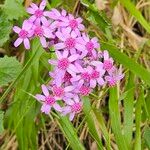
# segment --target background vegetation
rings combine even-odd
[[[84,111],[76,117],[72,124],[66,117],[61,117],[54,113],[47,116],[40,113],[40,105],[33,97],[34,94],[40,92],[40,85],[49,81],[48,72],[51,68],[47,61],[53,54],[43,50],[38,40],[32,41],[32,47],[30,51],[25,51],[24,46],[16,48],[12,45],[17,36],[12,32],[12,28],[15,24],[21,26],[23,20],[28,16],[25,11],[32,0],[1,0],[0,3],[0,149],[5,150],[14,150],[18,149],[23,150],[42,150],[46,149],[57,150],[68,149],[81,150],[86,149],[95,150],[99,149],[118,150],[133,150],[150,149],[150,72],[150,39],[149,41],[150,33],[150,0],[94,0],[54,0],[48,1],[47,9],[56,8],[64,8],[75,15],[83,17],[87,32],[92,36],[97,36],[100,40],[102,50],[107,49],[118,64],[125,74],[125,78],[116,87],[112,88],[103,87],[102,89],[98,90],[88,98],[84,97]],[[39,0],[33,1],[39,4]]]

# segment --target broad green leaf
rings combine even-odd
[[[138,99],[137,100],[135,108],[135,121],[136,131],[135,135],[136,133],[135,137],[135,141],[134,150],[141,150],[141,126],[140,128],[141,124],[141,110],[142,112],[141,108],[144,100],[144,92],[142,88],[141,87],[140,92],[141,92]]]
[[[11,32],[12,27],[12,23],[9,21],[8,22],[7,15],[5,15],[1,10],[0,13],[0,47],[3,46],[4,43],[9,39],[9,35]]]
[[[122,133],[121,124],[120,112],[119,110],[118,91],[116,87],[114,87],[110,89],[109,107],[109,111],[110,117],[111,125],[115,138],[117,145],[119,149],[120,150],[128,150],[125,139]]]
[[[3,7],[4,11],[8,17],[9,21],[10,20],[16,19],[17,21],[17,19],[26,15],[25,8],[23,6],[21,1],[17,0],[5,0],[4,6]]]
[[[144,135],[143,135],[145,142],[149,149],[150,149],[150,128],[147,127],[144,132]]]
[[[100,150],[103,149],[102,141],[101,140],[96,128],[93,116],[94,115],[92,110],[90,102],[88,97],[83,97],[82,99],[84,104],[84,108],[83,109],[84,113],[86,116],[86,120],[89,131],[92,137],[96,140],[98,147]]]
[[[15,57],[9,57],[5,56],[4,58],[0,58],[0,86],[2,86],[6,85],[11,82],[14,81],[20,72],[21,70],[21,64],[17,61]]]
[[[4,112],[0,110],[0,135],[4,130],[3,124]]]
[[[73,150],[84,150],[84,148],[81,142],[80,142],[76,132],[76,130],[68,119],[67,117],[63,117],[61,116],[58,120],[59,127],[60,127],[68,141],[69,141],[70,145]]]
[[[130,0],[119,0],[131,14],[132,15],[137,19],[137,22],[138,20],[140,24],[146,29],[149,34],[150,32],[150,25],[145,19],[142,15],[140,11],[138,10],[137,9],[134,5]]]
[[[116,46],[109,44],[105,42],[101,42],[101,48],[103,49],[107,49],[112,57],[117,61],[123,65],[132,72],[139,77],[148,85],[150,85],[150,72],[147,70],[142,66],[136,62],[135,61],[135,60],[130,58],[125,54],[121,52],[120,51]]]

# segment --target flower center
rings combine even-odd
[[[94,44],[91,42],[87,42],[86,45],[86,49],[89,51],[87,52],[91,52],[94,48]]]
[[[90,88],[85,86],[82,86],[79,90],[81,95],[82,94],[84,96],[88,95],[90,91]]]
[[[53,94],[58,97],[62,97],[64,94],[64,89],[61,87],[54,86],[53,89]]]
[[[25,39],[23,38],[27,38],[28,32],[27,31],[22,29],[19,34],[19,37]]]
[[[43,11],[38,9],[38,10],[35,11],[35,15],[38,19],[39,18],[43,16]]]
[[[45,100],[46,104],[51,105],[53,105],[55,103],[55,99],[51,96],[49,96],[45,98]]]
[[[73,103],[75,104],[71,106],[72,111],[76,113],[79,113],[81,111],[82,107],[80,103]]]
[[[74,19],[69,22],[69,26],[73,29],[77,28],[78,24],[78,22]]]
[[[66,71],[64,78],[64,82],[70,82],[71,77],[72,78],[71,74],[70,74],[67,72]]]
[[[74,48],[76,43],[75,39],[73,38],[68,38],[65,42],[66,47],[69,49]]]
[[[35,28],[34,31],[35,36],[39,36],[39,37],[43,36],[43,32],[44,33],[42,28],[39,26]]]
[[[108,83],[110,87],[112,87],[116,85],[116,80],[115,79],[111,79]]]
[[[100,74],[98,71],[94,70],[91,74],[91,78],[94,79],[95,79],[99,78]]]
[[[62,59],[58,61],[58,68],[63,69],[61,70],[66,70],[69,64],[69,60],[66,58],[62,58]]]
[[[103,64],[105,70],[110,70],[111,69],[113,65],[111,61],[109,60],[105,60]]]
[[[81,78],[87,81],[91,80],[90,79],[90,74],[87,72],[81,74]]]

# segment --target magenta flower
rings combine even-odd
[[[112,87],[116,85],[118,81],[120,81],[124,76],[122,73],[117,70],[117,68],[113,67],[112,66],[111,70],[109,70],[108,74],[110,74],[105,76],[105,80],[107,81],[109,86]]]
[[[72,91],[73,91],[75,87],[73,86],[67,86],[65,87],[59,86],[53,85],[55,86],[50,87],[52,91],[54,96],[55,96],[56,99],[60,99],[71,98],[73,97]]]
[[[78,59],[79,55],[77,54],[72,55],[68,57],[69,53],[69,52],[65,50],[62,55],[62,53],[61,52],[57,51],[56,52],[56,53],[58,60],[49,60],[49,63],[53,65],[57,66],[56,70],[55,70],[57,73],[56,77],[60,82],[59,78],[62,78],[60,79],[64,78],[64,76],[66,72],[66,70],[69,74],[74,75],[74,74],[79,72],[73,63],[74,61]]]
[[[42,1],[39,6],[39,8],[36,4],[32,3],[31,4],[30,6],[32,7],[27,8],[27,12],[32,15],[29,19],[31,22],[35,22],[36,25],[40,25],[41,20],[44,19],[45,19],[44,12],[44,10],[46,6],[46,0],[42,0]]]
[[[35,36],[40,38],[40,41],[43,47],[46,48],[48,45],[46,41],[46,38],[54,38],[55,36],[53,34],[51,29],[43,25],[41,26],[33,26],[34,37]]]
[[[58,103],[57,105],[57,100],[54,96],[49,93],[49,91],[45,85],[42,85],[42,90],[44,95],[38,94],[35,96],[38,101],[42,102],[42,104],[41,111],[45,113],[45,114],[49,114],[52,107],[57,111],[61,112],[62,110],[62,109]]]
[[[68,27],[72,30],[74,30],[77,35],[80,36],[80,31],[83,31],[85,28],[83,24],[81,24],[83,20],[80,18],[74,18],[74,16],[70,14],[69,13],[68,17],[61,17],[62,22],[60,22],[60,27],[64,27],[67,28]]]
[[[109,55],[108,51],[104,50],[103,53],[104,60],[103,65],[104,69],[108,71],[113,67],[113,59],[109,57]]]
[[[51,11],[46,11],[45,10],[44,15],[50,18],[51,19],[56,20],[54,21],[58,21],[62,20],[62,17],[66,17],[67,13],[65,10],[63,10],[60,12],[56,9],[52,8],[54,9],[51,9]]]
[[[88,56],[92,57],[97,58],[97,49],[100,48],[100,44],[98,43],[98,39],[95,37],[94,36],[91,40],[89,37],[89,36],[84,33],[83,32],[82,37],[78,37],[80,38],[78,39],[80,43],[81,43],[85,46],[85,50],[86,49],[88,53],[87,52]]]
[[[76,64],[76,68],[79,70],[80,74],[76,74],[78,75],[72,77],[71,80],[71,82],[78,82],[76,81],[80,82],[79,81],[82,83],[91,81],[90,80],[90,70],[88,70],[92,68],[89,66],[87,68],[83,68],[80,64]]]
[[[75,54],[76,53],[76,49],[77,50],[82,53],[85,53],[85,49],[83,45],[81,43],[80,45],[77,39],[77,35],[73,30],[72,33],[70,28],[65,28],[63,29],[61,30],[63,31],[58,31],[56,32],[56,36],[59,38],[60,42],[54,45],[54,48],[57,50],[65,49],[69,51],[70,51],[71,54]]]
[[[14,26],[13,29],[13,31],[17,33],[19,37],[17,37],[19,38],[15,41],[14,46],[17,47],[23,42],[26,49],[30,49],[30,44],[29,39],[32,35],[32,29],[31,29],[33,25],[32,23],[31,23],[27,20],[26,19],[23,23],[22,28],[17,27],[19,26]]]
[[[72,121],[76,113],[77,115],[80,111],[81,113],[82,108],[83,110],[82,105],[83,105],[78,96],[76,95],[75,94],[74,99],[69,99],[64,102],[68,105],[62,108],[62,115],[64,116],[69,114],[69,120]]]

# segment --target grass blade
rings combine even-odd
[[[131,148],[132,133],[133,127],[133,115],[134,99],[134,75],[130,72],[129,71],[129,75],[128,82],[126,87],[126,91],[129,91],[125,98],[124,99],[124,133],[127,145],[128,145],[129,149]]]
[[[110,150],[111,150],[110,142],[110,138],[109,134],[107,130],[107,126],[106,128],[105,124],[101,111],[96,109],[93,109],[94,115],[95,115],[97,120],[97,124],[101,130],[101,131],[103,134],[106,144],[107,149]]]
[[[116,141],[117,145],[118,145],[119,150],[128,150],[125,140],[122,134],[121,128],[121,124],[120,115],[118,102],[117,89],[116,87],[112,88],[110,90],[109,108],[109,112],[111,121],[111,125]]]
[[[69,141],[70,145],[71,146],[73,150],[84,150],[84,148],[80,141],[79,142],[79,138],[78,137],[75,129],[71,123],[68,119],[67,117],[60,117],[58,120],[59,127],[60,127],[68,141]]]
[[[103,146],[99,135],[95,126],[93,115],[93,112],[91,107],[90,102],[88,97],[84,97],[83,99],[84,107],[84,112],[86,116],[86,120],[89,130],[90,133],[92,137],[96,140],[98,148],[101,150],[103,149]]]
[[[135,114],[135,118],[136,132],[134,149],[137,150],[141,150],[141,131],[140,127],[141,121],[141,110],[142,104],[144,100],[144,92],[142,88],[141,89],[141,93],[136,103]]]

